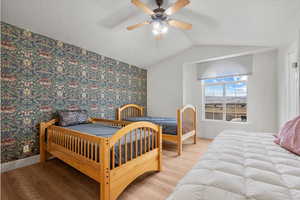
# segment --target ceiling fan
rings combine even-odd
[[[145,4],[139,0],[130,0],[133,4],[141,9],[146,13],[150,15],[150,20],[127,27],[127,30],[133,30],[140,27],[144,25],[151,24],[152,26],[152,32],[155,36],[156,39],[161,39],[163,35],[167,33],[168,29],[168,25],[174,27],[185,30],[189,30],[192,29],[192,24],[176,20],[170,18],[170,14],[171,15],[175,13],[182,8],[189,4],[191,2],[188,0],[179,0],[170,7],[167,9],[162,8],[161,5],[163,4],[163,0],[155,0],[158,7],[158,8],[152,10]]]

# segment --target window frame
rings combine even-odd
[[[237,122],[239,123],[246,123],[249,121],[248,114],[248,77],[250,76],[246,76],[247,78],[246,80],[228,81],[224,81],[212,83],[205,83],[203,79],[201,82],[202,88],[202,103],[203,101],[201,108],[202,106],[202,120],[217,121],[228,122],[232,123],[236,123],[236,122],[228,121],[226,120],[227,108],[226,104],[229,103],[225,100],[221,103],[223,107],[223,115],[222,119],[207,119],[206,116],[205,107],[206,103],[205,98],[205,90],[206,86],[222,86],[223,88],[223,96],[221,97],[226,97],[226,85],[232,84],[243,83],[245,84],[247,89],[246,94],[246,112],[247,120],[245,121]],[[231,76],[234,77],[239,77],[237,76]]]

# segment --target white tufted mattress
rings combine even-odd
[[[180,181],[175,190],[169,197],[168,200],[300,200],[300,157],[288,151],[273,143],[274,136],[269,133],[253,133],[237,131],[225,131],[218,136],[210,146],[207,152],[191,171]]]

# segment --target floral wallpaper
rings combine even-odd
[[[91,117],[97,117],[113,119],[115,116],[115,109],[123,104],[134,103],[146,106],[147,84],[147,71],[132,65],[112,59],[64,42],[55,40],[45,36],[31,32],[3,22],[1,22],[1,134],[1,163],[23,158],[34,155],[39,153],[38,134],[37,126],[41,121],[50,120],[55,114],[57,110],[64,109],[86,109]],[[26,153],[23,152],[24,145],[29,145],[30,151]]]

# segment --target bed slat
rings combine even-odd
[[[124,144],[125,154],[125,164],[127,161],[127,133],[124,137],[124,142],[125,140]]]
[[[123,165],[122,164],[122,157],[121,144],[121,139],[120,139],[118,144],[119,146],[118,145],[119,159],[119,166]]]
[[[130,131],[130,160],[134,159],[133,158],[133,144],[132,135],[132,131]]]

